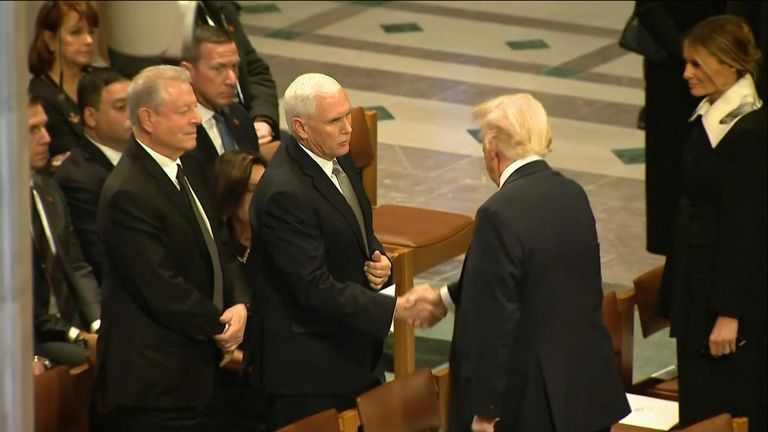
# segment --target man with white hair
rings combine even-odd
[[[442,290],[415,289],[412,296],[430,298],[433,305],[457,310],[451,359],[452,428],[456,431],[562,431],[587,432],[606,431],[630,411],[614,361],[611,339],[603,324],[601,311],[602,295],[599,248],[594,219],[586,193],[577,183],[551,168],[542,158],[550,151],[551,137],[546,111],[529,93],[497,97],[475,107],[473,114],[480,123],[485,163],[490,178],[500,188],[477,211],[473,241],[467,254],[459,281]]]
[[[181,161],[180,156],[196,146],[196,130],[201,118],[196,110],[197,101],[185,69],[173,66],[155,66],[142,70],[131,83],[126,99],[134,135],[120,160],[104,184],[98,210],[98,232],[103,241],[106,258],[104,281],[102,336],[99,341],[99,397],[111,410],[100,426],[106,431],[172,431],[199,432],[213,430],[203,414],[214,393],[216,368],[224,353],[233,351],[242,340],[247,313],[248,298],[244,281],[235,274],[219,247],[220,219],[211,204],[208,189],[194,158]]]
[[[274,156],[255,193],[251,206],[252,254],[248,269],[264,310],[263,331],[246,350],[246,368],[252,364],[255,379],[270,396],[269,426],[272,430],[332,407],[340,411],[355,406],[355,397],[382,382],[383,370],[381,362],[383,343],[394,317],[408,319],[418,312],[402,300],[377,294],[391,276],[391,264],[372,230],[371,205],[364,192],[358,172],[348,154],[351,131],[350,101],[340,84],[326,75],[314,73],[300,76],[286,89],[284,100],[285,115],[292,137],[284,142]]]

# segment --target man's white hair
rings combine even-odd
[[[546,111],[539,101],[529,94],[524,93],[501,96],[491,99],[476,106],[473,110],[473,117],[479,121],[484,134],[484,141],[491,145],[508,159],[517,160],[534,154],[544,157],[549,153],[552,137]]]
[[[291,135],[296,136],[293,126],[292,119],[297,117],[303,119],[311,118],[315,112],[315,98],[319,95],[331,95],[336,93],[343,88],[334,78],[320,73],[308,73],[299,76],[289,85],[285,92],[283,103],[285,119],[290,131]]]
[[[163,101],[164,95],[162,83],[165,81],[173,81],[190,82],[190,74],[184,69],[178,66],[164,65],[158,65],[145,68],[139,74],[135,76],[130,85],[127,96],[127,105],[132,126],[136,128],[140,127],[139,118],[139,110],[143,107],[147,107],[156,112]]]

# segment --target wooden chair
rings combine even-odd
[[[630,289],[620,292],[608,291],[604,293],[603,304],[603,321],[611,337],[615,362],[625,388],[629,392],[633,387],[632,375],[633,369],[633,343],[634,321],[634,301],[635,293]]]
[[[410,375],[398,378],[366,392],[357,398],[357,406],[361,422],[366,432],[438,432],[441,426],[440,409],[437,389],[431,371],[425,367]]]
[[[352,109],[352,135],[350,141],[350,153],[357,167],[361,169],[364,187],[373,207],[373,225],[374,231],[393,261],[394,267],[394,279],[397,295],[402,295],[412,287],[415,275],[443,262],[465,253],[471,241],[474,225],[473,219],[468,216],[448,212],[398,205],[377,205],[377,115],[375,111],[364,112],[360,106]],[[415,368],[415,340],[413,327],[402,321],[396,319],[394,331],[394,346],[395,376],[400,377],[413,372]]]
[[[331,408],[293,423],[278,430],[277,432],[340,432],[338,413],[335,409]]]
[[[62,401],[64,400],[64,388],[68,387],[69,373],[69,366],[60,366],[34,376],[34,406],[35,432],[58,432],[61,428]]]
[[[699,422],[679,430],[681,432],[748,432],[748,421],[746,417],[733,418],[730,414],[724,413]]]
[[[658,299],[664,267],[662,265],[640,275],[634,279],[635,295],[643,337],[648,337],[669,327],[670,322],[656,313]],[[659,376],[652,376],[634,385],[633,393],[675,401],[679,400],[678,380],[674,372],[671,377]]]

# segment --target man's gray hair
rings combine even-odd
[[[480,122],[481,128],[484,132],[484,142],[494,146],[496,150],[512,161],[536,154],[543,157],[549,153],[552,137],[546,112],[541,103],[528,93],[520,93],[500,96],[477,105],[473,110],[473,117]]]
[[[292,118],[297,117],[303,119],[311,118],[314,114],[315,110],[315,97],[319,95],[331,95],[336,93],[343,88],[334,78],[320,73],[307,73],[296,78],[288,87],[285,92],[283,102],[286,124],[287,122],[291,134],[296,137],[293,126]]]
[[[139,111],[141,107],[146,107],[156,112],[163,101],[164,94],[162,84],[165,81],[173,81],[190,82],[190,74],[184,69],[178,66],[164,65],[146,67],[139,74],[134,77],[129,88],[127,98],[127,104],[131,123],[133,127],[139,127]]]

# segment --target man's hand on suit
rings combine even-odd
[[[498,418],[494,419],[481,418],[476,415],[473,420],[471,427],[473,432],[494,432],[495,428],[495,423],[499,420]]]
[[[388,279],[391,273],[392,266],[387,256],[376,250],[369,261],[366,261],[364,268],[368,281],[371,287],[376,290],[380,290]]]
[[[225,352],[232,351],[237,348],[243,339],[243,335],[247,318],[247,307],[241,303],[233,306],[224,311],[219,320],[226,325],[224,332],[214,337],[219,347]]]

